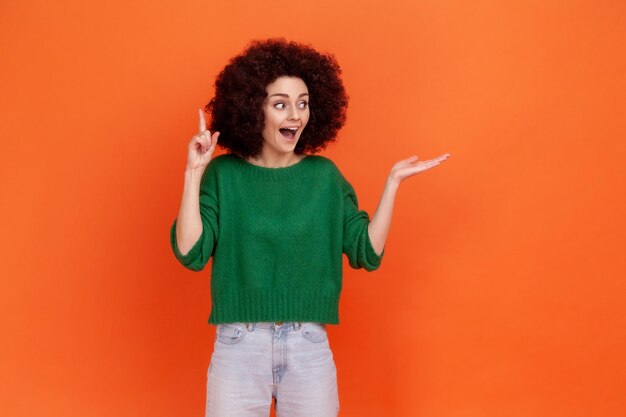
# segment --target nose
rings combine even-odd
[[[299,120],[299,113],[296,107],[291,107],[291,109],[289,113],[289,119],[294,120]]]

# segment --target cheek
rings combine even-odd
[[[275,120],[271,119],[273,118],[266,117],[264,122],[264,126],[263,130],[266,132],[271,132],[277,129],[278,129]]]
[[[274,111],[273,113],[272,108],[268,108],[264,109],[264,124],[266,129],[271,129],[277,125],[278,118]]]
[[[276,115],[272,115],[270,114],[266,119],[266,125],[270,127],[272,129],[278,129],[281,124],[281,119]]]
[[[308,124],[308,120],[310,119],[310,111],[307,107],[307,111],[306,111],[301,114],[301,118],[304,123],[305,120]]]

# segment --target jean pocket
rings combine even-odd
[[[316,322],[303,322],[300,330],[304,338],[314,343],[320,343],[326,341],[328,337],[325,324]]]
[[[240,342],[248,331],[244,323],[222,323],[222,324],[218,324],[216,332],[216,340],[222,343],[231,345]]]

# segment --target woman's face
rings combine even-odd
[[[263,105],[264,115],[264,128],[262,132],[264,147],[266,151],[270,150],[277,153],[286,153],[293,152],[303,130],[308,122],[310,114],[308,104],[309,100],[308,89],[303,80],[297,77],[282,76],[267,86],[266,90],[268,95]]]

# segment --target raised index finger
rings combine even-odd
[[[203,112],[200,108],[199,111],[199,132],[201,133],[205,131],[206,131],[206,122],[204,117]]]

